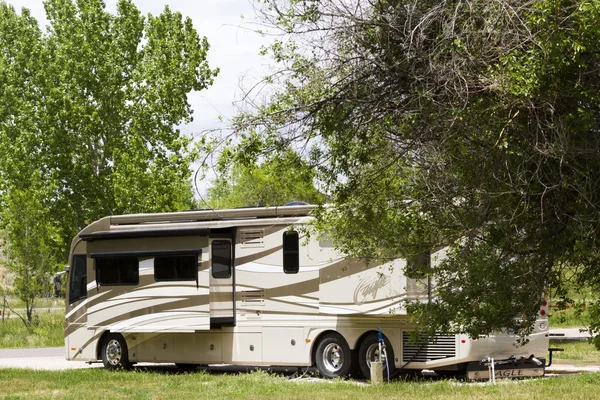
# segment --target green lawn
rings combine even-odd
[[[115,398],[154,399],[172,398],[177,400],[194,399],[308,399],[312,400],[329,399],[442,399],[446,400],[461,399],[516,399],[520,398],[535,399],[585,399],[596,398],[600,384],[600,374],[520,380],[500,380],[495,386],[484,383],[470,383],[452,380],[402,380],[379,386],[374,386],[361,382],[339,380],[314,382],[309,379],[294,380],[262,371],[236,374],[210,373],[202,371],[189,374],[179,374],[175,368],[138,369],[128,372],[109,372],[99,368],[68,371],[38,371],[14,369],[0,369],[0,399],[81,399],[111,399]],[[551,346],[564,348],[565,352],[555,354],[555,364],[600,365],[600,352],[587,342],[552,341]],[[57,312],[56,321],[62,323],[62,315]],[[0,339],[4,340],[1,330]]]
[[[306,380],[294,381],[287,378],[262,372],[235,374],[211,374],[204,372],[185,374],[162,372],[121,372],[113,373],[99,369],[75,370],[58,372],[5,369],[0,371],[0,398],[11,399],[44,399],[48,398],[69,399],[111,399],[118,398],[145,399],[238,399],[242,398],[257,399],[381,399],[491,399],[588,399],[596,397],[600,386],[600,374],[589,374],[571,377],[499,381],[496,385],[460,382],[452,380],[423,381],[399,381],[378,386],[343,380],[311,382]]]
[[[296,381],[262,371],[248,373],[232,374],[198,372],[190,374],[177,374],[175,369],[159,369],[112,373],[99,368],[67,371],[38,371],[11,369],[0,369],[0,399],[56,398],[61,399],[110,399],[117,398],[152,399],[173,398],[177,400],[194,399],[248,398],[253,399],[368,399],[372,400],[387,399],[504,399],[526,398],[531,399],[585,399],[596,398],[600,384],[600,374],[513,381],[498,381],[497,385],[461,382],[453,380],[423,380],[399,381],[375,387],[365,383],[344,380],[312,382],[306,379]],[[0,324],[0,347],[50,347],[63,345],[63,312],[50,313],[40,312],[38,322],[28,331],[18,319],[11,319]],[[600,365],[600,352],[587,342],[569,342],[553,340],[550,346],[565,348],[564,352],[554,354],[554,364]]]
[[[600,366],[600,351],[587,341],[568,341],[552,340],[549,347],[563,348],[565,352],[555,352],[553,356],[554,359],[553,364],[571,364],[579,366],[589,365],[592,366]]]

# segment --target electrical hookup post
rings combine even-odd
[[[387,356],[386,351],[385,344],[381,327],[378,327],[378,351],[377,356],[375,361],[371,362],[370,366],[371,376],[371,384],[380,384],[384,382],[384,375],[383,372],[385,367],[388,372],[387,376],[389,381],[389,367],[387,364]]]

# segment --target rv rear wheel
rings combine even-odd
[[[102,359],[104,367],[109,370],[128,369],[132,366],[128,358],[128,350],[126,342],[121,334],[111,333],[105,336],[101,350]]]
[[[316,363],[319,373],[326,378],[332,378],[346,376],[350,370],[352,362],[351,351],[344,338],[337,334],[331,333],[322,338],[317,347],[315,355]]]
[[[387,380],[394,373],[395,369],[394,353],[391,344],[385,336],[383,338],[385,346],[385,352],[380,353],[379,349],[378,334],[376,333],[369,333],[362,342],[359,351],[359,363],[361,371],[364,377],[368,379],[370,378],[370,370],[371,362],[380,359],[382,363],[384,376]]]

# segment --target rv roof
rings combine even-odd
[[[266,207],[247,208],[218,210],[210,210],[192,211],[169,213],[141,214],[136,214],[113,216],[110,217],[110,225],[148,224],[157,223],[195,221],[214,221],[234,219],[265,218],[308,216],[317,207],[314,205],[294,205],[292,206]]]

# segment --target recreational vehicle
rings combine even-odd
[[[468,372],[474,377],[485,377],[489,369],[482,367],[482,360],[494,359],[502,375],[543,375],[548,342],[547,306],[543,308],[527,345],[515,347],[515,337],[505,334],[473,339],[461,334],[441,333],[425,341],[417,342],[405,308],[406,300],[428,300],[427,283],[404,276],[405,260],[399,259],[383,263],[368,263],[346,257],[335,250],[330,241],[310,237],[304,233],[314,207],[309,204],[277,207],[110,216],[90,224],[73,239],[69,261],[65,333],[66,358],[73,361],[102,362],[107,369],[126,368],[137,362],[174,363],[181,368],[193,368],[199,365],[224,364],[263,366],[316,366],[321,375],[332,378],[360,372],[368,377],[371,362],[380,357],[390,371],[432,369],[444,375]],[[441,250],[430,255],[433,267],[444,256]],[[380,337],[385,351],[380,352]]]

